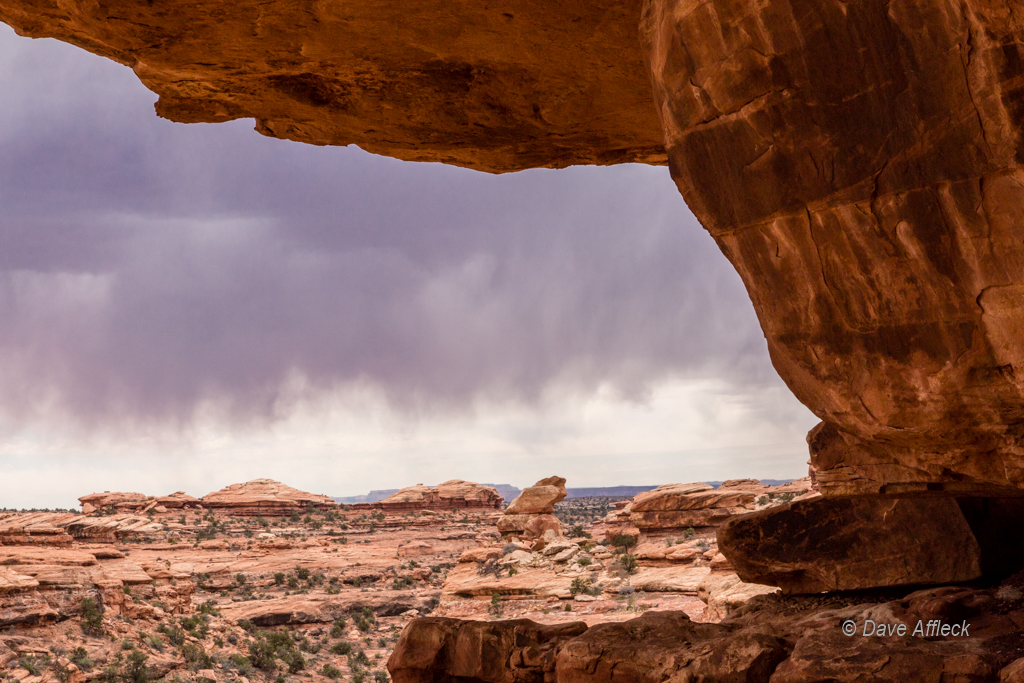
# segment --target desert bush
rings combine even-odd
[[[208,669],[214,667],[214,661],[205,651],[202,647],[191,643],[186,643],[181,648],[181,652],[189,669],[195,671],[201,669]]]
[[[610,544],[614,547],[625,548],[627,549],[632,547],[637,544],[637,539],[632,536],[624,534],[617,534],[611,539]]]
[[[324,664],[320,672],[324,676],[331,679],[337,679],[341,677],[342,673],[339,669],[328,663],[329,664]]]
[[[596,596],[600,592],[598,588],[594,586],[591,580],[580,577],[576,577],[572,582],[570,586],[570,594],[573,596],[580,594]]]
[[[495,592],[492,596],[488,609],[488,613],[495,617],[499,617],[503,615],[503,606],[500,595]]]
[[[97,602],[91,598],[87,597],[80,602],[80,609],[82,617],[81,627],[84,633],[88,635],[100,635],[102,632],[103,613]]]
[[[232,653],[228,659],[232,667],[245,677],[251,674],[253,670],[252,664],[248,657],[245,656],[238,653]]]

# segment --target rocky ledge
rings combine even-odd
[[[419,683],[448,680],[464,683],[503,683],[517,681],[544,681],[554,683],[659,683],[666,681],[769,683],[828,683],[933,681],[946,683],[1017,682],[1024,673],[1024,575],[1019,575],[989,589],[950,587],[910,592],[899,597],[877,593],[812,596],[798,598],[767,595],[754,598],[720,623],[698,623],[681,612],[648,612],[633,620],[589,626],[583,622],[547,626],[528,620],[485,622],[435,618],[416,619],[405,629],[387,665],[395,683]]]

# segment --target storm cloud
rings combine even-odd
[[[687,209],[664,168],[633,166],[533,171],[497,176],[433,164],[411,164],[371,155],[354,148],[318,148],[264,138],[252,131],[252,121],[187,126],[160,120],[153,113],[154,98],[128,69],[53,41],[28,41],[0,24],[0,304],[0,409],[17,420],[56,409],[90,426],[122,421],[187,424],[200,404],[214,405],[232,422],[280,418],[289,391],[313,395],[355,385],[375,386],[399,411],[460,411],[480,402],[535,403],[552,392],[588,394],[607,386],[628,400],[643,400],[657,383],[680,378],[724,380],[737,391],[778,384],[758,322],[738,276]]]

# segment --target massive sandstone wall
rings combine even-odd
[[[1019,493],[1024,484],[1024,202],[1020,129],[1024,106],[1024,11],[1010,0],[651,0],[447,2],[261,2],[57,3],[50,0],[5,0],[0,17],[24,35],[57,37],[131,66],[146,85],[160,95],[157,112],[176,121],[219,121],[252,115],[263,134],[317,144],[358,144],[370,151],[405,159],[442,161],[494,172],[582,163],[661,162],[666,148],[671,172],[688,204],[743,277],[764,330],[775,367],[796,395],[824,421],[810,436],[812,458],[823,494],[940,490],[976,495]]]
[[[1020,124],[1024,108],[1024,11],[1005,0],[779,0],[657,0],[646,5],[642,32],[665,134],[672,175],[689,205],[743,277],[767,338],[773,363],[794,393],[826,423],[810,435],[812,456],[823,493],[944,489],[980,493],[993,486],[1024,486],[1024,336],[1024,202]]]

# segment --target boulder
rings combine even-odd
[[[541,681],[553,679],[557,652],[562,644],[586,631],[587,625],[581,622],[552,625],[544,625],[525,619],[491,622],[477,622],[434,617],[413,620],[403,632],[386,666],[394,683],[428,683],[432,681],[486,681],[490,682]]]
[[[642,567],[633,575],[628,580],[633,589],[649,592],[668,592],[691,593],[696,594],[700,584],[711,570],[705,566],[671,566],[667,567]]]
[[[561,525],[557,517],[547,514],[532,515],[528,514],[514,515],[503,515],[497,522],[497,528],[502,534],[519,535],[531,538],[541,538],[549,531],[553,532],[557,537],[561,537]]]
[[[791,503],[735,518],[718,529],[718,546],[743,581],[780,587],[785,593],[811,593],[876,587],[968,581],[982,576],[981,549],[955,500],[947,497],[924,497],[916,498],[822,498]]]
[[[623,680],[632,683],[660,683],[664,681],[767,681],[775,667],[787,654],[783,639],[765,634],[733,634],[723,626],[693,622],[682,612],[648,612],[637,618],[624,622],[597,624],[565,644],[558,654],[556,668],[557,683],[616,683]]]
[[[538,481],[534,485],[523,490],[508,506],[505,511],[506,514],[547,514],[553,512],[555,504],[565,498],[567,494],[565,487],[566,479],[558,476],[554,476]]]
[[[706,574],[697,587],[697,596],[706,606],[703,617],[705,621],[716,622],[720,621],[753,598],[760,595],[768,595],[777,593],[781,590],[776,587],[743,582],[735,572],[713,570]]]

